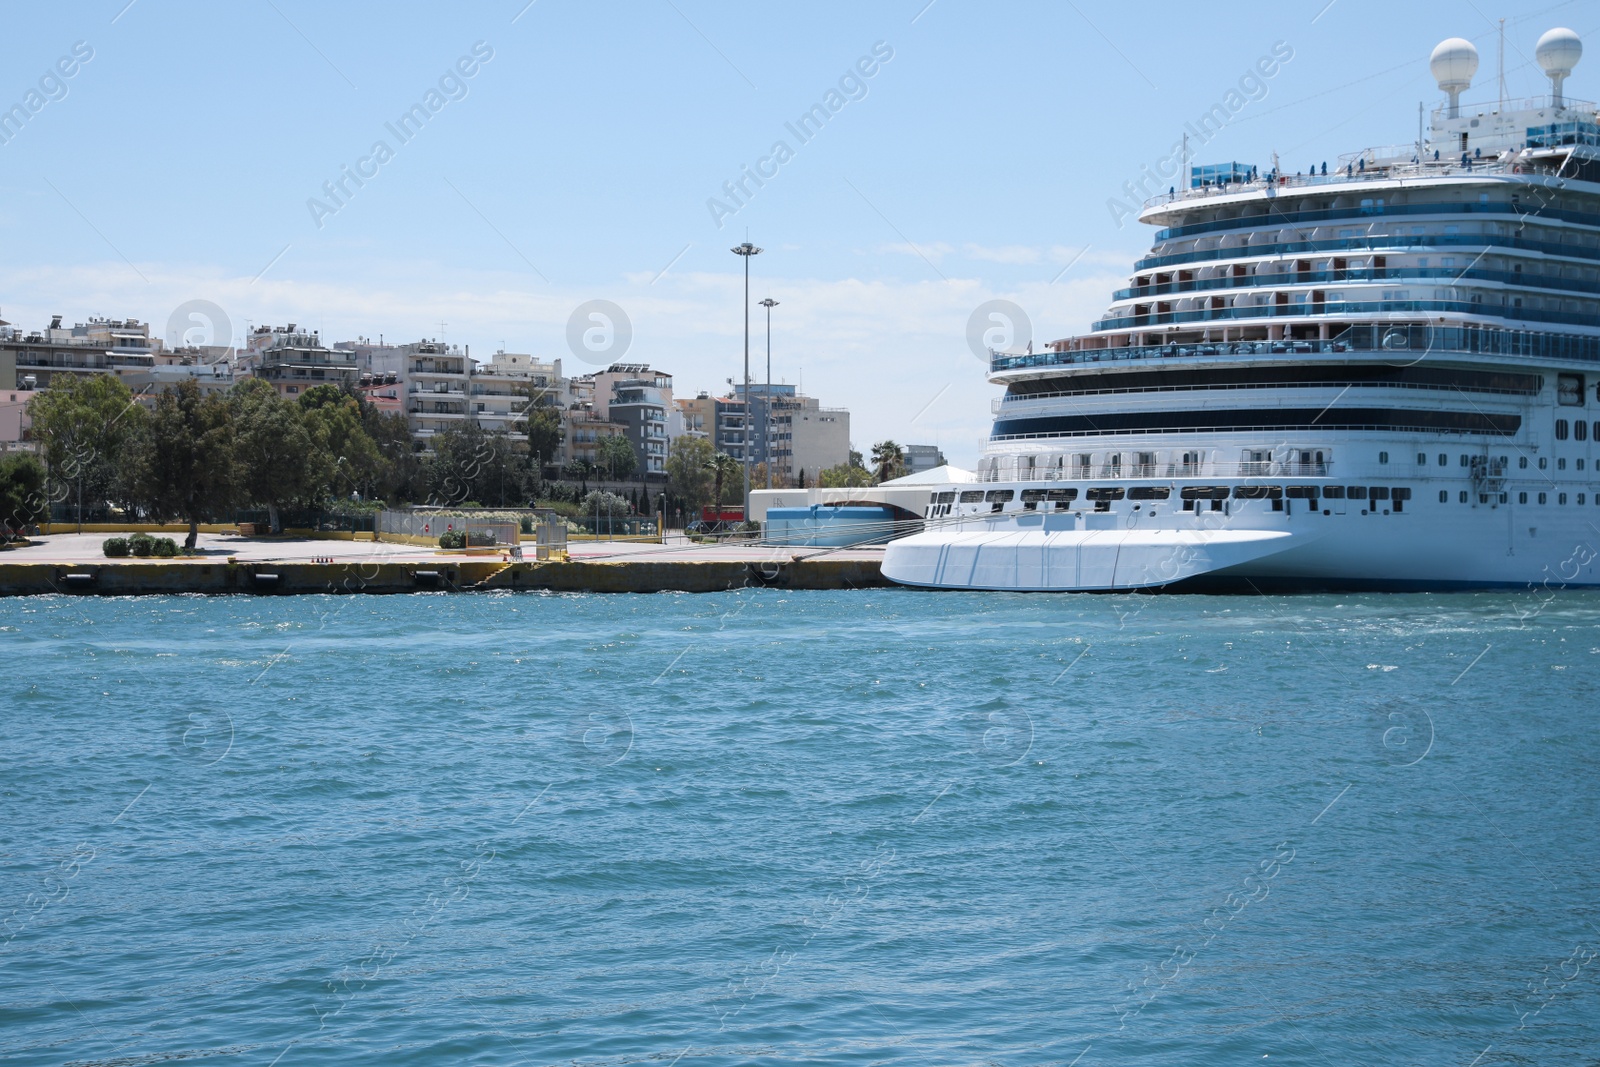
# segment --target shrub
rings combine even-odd
[[[139,557],[147,557],[151,555],[155,546],[155,539],[142,532],[133,535],[129,540],[129,545],[132,555]]]
[[[127,557],[130,553],[130,544],[128,538],[118,537],[113,537],[105,540],[102,545],[103,552],[106,557]]]
[[[491,530],[483,530],[468,534],[468,544],[476,546],[493,546],[497,544],[497,537],[495,532]]]
[[[439,546],[444,549],[459,549],[465,547],[466,537],[465,532],[452,530],[439,535]]]
[[[156,557],[167,558],[172,558],[178,555],[178,546],[173,538],[161,538],[156,540],[154,544],[153,553]]]

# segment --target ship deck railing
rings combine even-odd
[[[1009,370],[1081,365],[1090,363],[1252,355],[1268,356],[1345,355],[1361,352],[1410,353],[1413,359],[1437,352],[1600,363],[1600,336],[1477,327],[1373,323],[1349,327],[1333,339],[1180,343],[1074,350],[1048,350],[1042,353],[1010,354],[991,352],[991,374]]]
[[[1101,463],[1086,467],[1072,465],[1056,468],[985,470],[979,472],[979,482],[1047,483],[1122,480],[1139,480],[1273,478],[1316,478],[1333,476],[1333,461],[1326,460],[1321,462],[1279,461],[1204,461],[1190,464],[1180,463],[1135,464],[1118,466]]]

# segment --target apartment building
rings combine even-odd
[[[155,365],[155,352],[162,342],[149,338],[149,324],[135,320],[94,319],[68,327],[62,325],[62,316],[56,315],[45,330],[25,331],[7,324],[0,324],[0,356],[14,366],[19,386],[41,389],[48,388],[52,379],[62,375],[77,377],[147,371]]]
[[[359,375],[354,354],[347,350],[330,348],[323,345],[316,330],[306,331],[291,323],[283,327],[259,326],[248,336],[245,350],[239,357],[237,372],[239,377],[254,377],[270,382],[282,397],[293,399],[310,388],[325,384],[355,388]]]

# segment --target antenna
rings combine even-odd
[[[1498,45],[1498,78],[1499,100],[1498,111],[1504,114],[1506,102],[1506,88],[1504,63],[1505,43],[1505,20],[1502,16],[1498,23],[1499,40]]]

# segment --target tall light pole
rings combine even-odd
[[[772,489],[772,471],[773,459],[770,445],[771,379],[771,309],[779,303],[769,297],[760,302],[767,312],[766,374],[764,392],[763,439],[764,446],[763,451],[766,457],[767,477],[767,489]]]
[[[744,258],[745,271],[744,322],[744,401],[746,408],[746,420],[742,453],[744,481],[743,510],[742,520],[747,523],[750,516],[750,476],[751,472],[750,457],[751,411],[749,360],[749,274],[750,258],[764,251],[747,241],[730,250]]]

